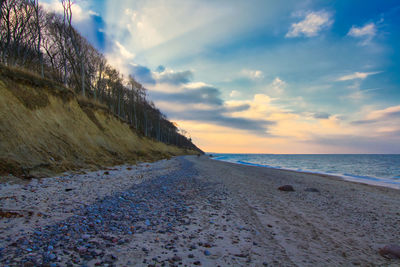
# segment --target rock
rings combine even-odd
[[[400,259],[400,247],[399,245],[391,244],[392,245],[387,245],[379,250],[379,254],[384,257],[390,259]]]
[[[50,260],[55,260],[56,259],[56,255],[54,254],[50,254],[49,257]]]
[[[205,257],[206,256],[210,256],[211,255],[210,251],[206,250],[204,252]]]
[[[248,257],[248,254],[241,253],[239,254],[233,254],[237,257],[245,258]]]
[[[83,234],[82,237],[82,239],[86,240],[90,238],[90,235],[88,234]]]
[[[65,191],[68,192],[73,190],[73,188],[66,188]]]
[[[176,262],[182,261],[182,258],[176,255],[172,257],[172,259],[175,263]]]
[[[200,261],[196,261],[192,264],[197,265],[201,265],[201,262]]]
[[[282,185],[284,186],[280,186],[278,189],[281,191],[283,191],[290,192],[295,191],[293,187],[294,186],[288,185]]]
[[[83,254],[87,252],[87,248],[83,246],[79,247],[78,250],[79,254]]]
[[[314,188],[307,188],[303,191],[309,192],[313,192],[318,193],[320,192],[318,189]]]
[[[193,254],[189,254],[188,257],[189,258],[194,258],[194,255]]]

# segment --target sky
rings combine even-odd
[[[189,132],[194,143],[206,152],[245,153],[294,153],[298,154],[319,153],[400,153],[400,48],[400,2],[396,0],[338,0],[334,1],[292,0],[277,1],[257,0],[134,0],[76,0],[73,7],[73,18],[75,26],[97,48],[105,54],[109,62],[126,75],[131,74],[148,89],[149,97],[167,117]],[[41,2],[45,9],[61,12],[61,7],[58,0],[46,0]]]

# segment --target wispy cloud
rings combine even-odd
[[[262,71],[261,70],[257,70],[243,69],[240,73],[241,76],[248,78],[252,80],[259,80],[265,77]]]
[[[377,33],[377,29],[375,24],[374,23],[370,23],[368,24],[367,24],[362,27],[358,27],[354,25],[352,26],[347,35],[353,37],[362,39],[362,42],[359,44],[365,45],[369,43]]]
[[[117,41],[115,41],[115,44],[119,50],[120,54],[128,60],[133,59],[135,56],[135,54],[129,51],[121,44]]]
[[[394,118],[395,118],[400,121],[400,105],[396,105],[398,106],[393,106],[383,109],[379,110],[375,110],[371,112],[367,115],[367,119],[380,120],[391,120]]]
[[[337,79],[337,81],[345,81],[359,79],[364,79],[371,75],[374,75],[382,72],[356,72],[354,73],[342,76]]]
[[[240,97],[241,95],[241,93],[240,92],[236,90],[232,90],[230,94],[228,95],[232,98]]]
[[[325,29],[333,24],[333,19],[331,19],[331,14],[325,11],[321,11],[317,12],[311,12],[307,14],[303,20],[297,23],[293,23],[290,28],[288,33],[286,35],[287,38],[303,36],[310,37],[317,36],[321,30]]]
[[[284,81],[278,77],[276,77],[270,85],[269,87],[272,89],[275,94],[281,94],[283,93],[286,86],[287,85],[285,81]]]

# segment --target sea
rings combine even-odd
[[[391,155],[389,154],[217,154],[211,153],[213,159],[239,164],[297,171],[303,172],[325,174],[337,176],[343,179],[351,181],[394,188],[400,189],[400,154]]]

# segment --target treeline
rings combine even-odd
[[[185,148],[199,150],[186,135],[186,132],[180,129],[155,107],[154,103],[147,99],[146,89],[131,76],[126,78],[116,69],[109,65],[103,54],[91,45],[72,25],[72,0],[60,0],[64,10],[63,14],[51,13],[45,11],[40,5],[38,0],[0,0],[1,11],[0,16],[0,43],[1,63],[7,66],[20,67],[33,71],[44,77],[58,82],[72,89],[77,93],[105,104],[117,116],[129,123],[140,134],[168,144],[173,144]]]

